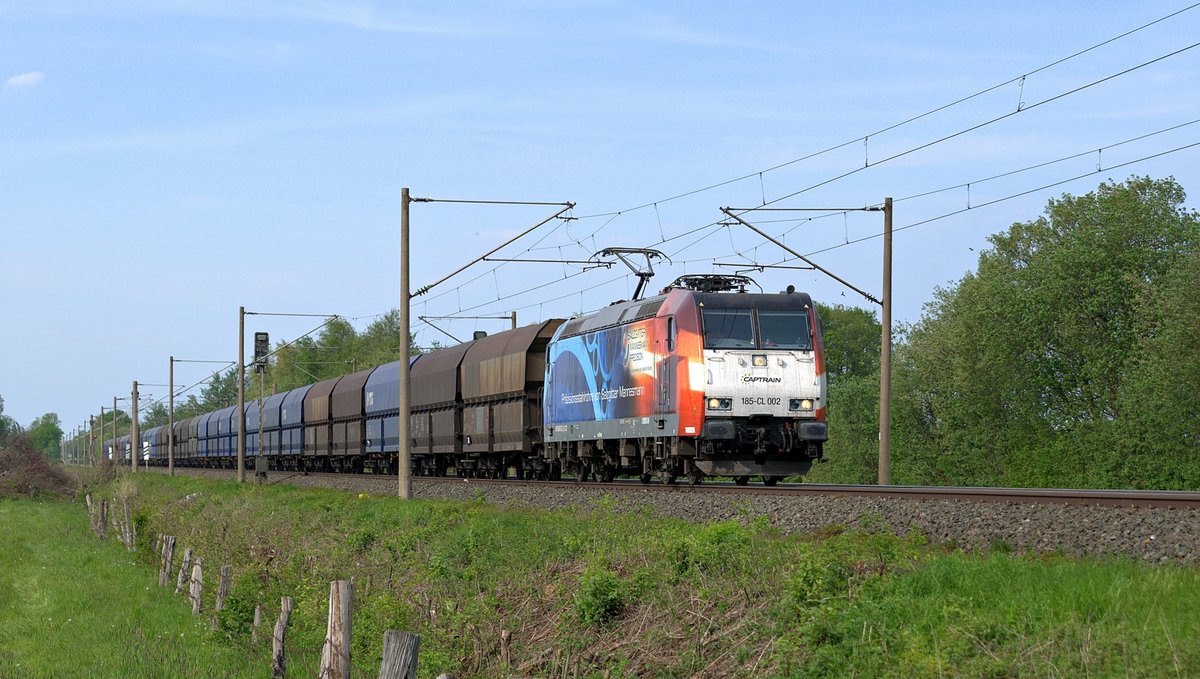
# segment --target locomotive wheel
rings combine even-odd
[[[739,486],[744,486],[748,485],[749,479],[750,477],[747,475],[734,476],[735,484]]]
[[[640,479],[641,483],[646,484],[651,484],[653,477],[650,473],[644,473],[640,475]]]
[[[700,485],[704,478],[704,473],[697,469],[692,469],[687,474],[688,481],[692,485]]]
[[[659,475],[661,482],[665,485],[670,485],[674,484],[677,478],[675,474],[665,471],[661,471]]]
[[[763,482],[765,486],[776,486],[779,481],[782,477],[778,476],[771,476],[763,475]]]

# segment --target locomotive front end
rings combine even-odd
[[[808,295],[794,292],[775,295],[751,294],[699,294],[703,338],[704,390],[704,419],[697,446],[696,467],[707,475],[731,476],[742,484],[752,475],[760,475],[770,484],[785,476],[803,475],[820,456],[828,434],[825,417],[827,395],[819,319]]]

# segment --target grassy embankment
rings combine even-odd
[[[285,486],[260,487],[142,474],[128,490],[143,542],[156,533],[172,533],[206,559],[206,611],[220,563],[234,564],[235,586],[215,632],[194,621],[184,601],[154,587],[154,566],[144,552],[135,559],[114,544],[102,545],[88,532],[82,507],[14,501],[0,503],[0,649],[0,664],[43,667],[49,677],[90,657],[111,657],[114,664],[80,676],[265,676],[267,643],[247,655],[245,644],[255,603],[266,603],[271,625],[283,594],[297,601],[289,636],[291,674],[312,677],[324,628],[329,580],[355,578],[354,655],[356,676],[375,676],[383,630],[393,628],[420,632],[422,677],[452,670],[460,676],[862,676],[1200,676],[1200,570],[1005,553],[967,554],[857,527],[806,537],[781,536],[758,517],[699,526],[616,510],[611,502],[567,512],[507,509],[479,502],[417,502]],[[512,632],[512,667],[505,668],[498,649],[501,629]]]
[[[143,555],[133,555],[114,541],[100,542],[89,529],[86,510],[79,503],[0,499],[0,677],[229,677],[270,676],[270,661],[248,653],[244,643],[214,643],[208,617],[195,618],[182,598],[175,598],[157,587],[157,573]]]

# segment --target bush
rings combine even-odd
[[[580,579],[579,590],[575,598],[575,608],[582,622],[589,625],[601,625],[618,617],[624,610],[626,602],[622,579],[611,571],[594,567],[587,569]]]
[[[711,574],[726,573],[735,571],[741,560],[745,559],[750,547],[750,533],[735,521],[730,520],[703,526],[690,533],[676,545],[676,570],[679,575],[692,574]]]
[[[51,464],[41,453],[36,450],[22,433],[9,436],[0,452],[0,497],[35,497],[41,494],[48,494],[54,496],[68,496],[73,493],[75,485],[71,478],[59,467]]]

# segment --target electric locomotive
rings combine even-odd
[[[621,474],[639,475],[645,483],[657,476],[669,483],[682,476],[697,484],[706,476],[732,476],[740,485],[759,475],[769,486],[786,476],[805,474],[821,456],[827,433],[825,418],[827,393],[820,320],[810,297],[791,288],[779,294],[748,293],[753,281],[743,276],[698,275],[682,277],[657,296],[613,305],[592,314],[572,318],[558,328],[548,346],[543,405],[545,457],[554,476],[564,472],[606,480]]]

